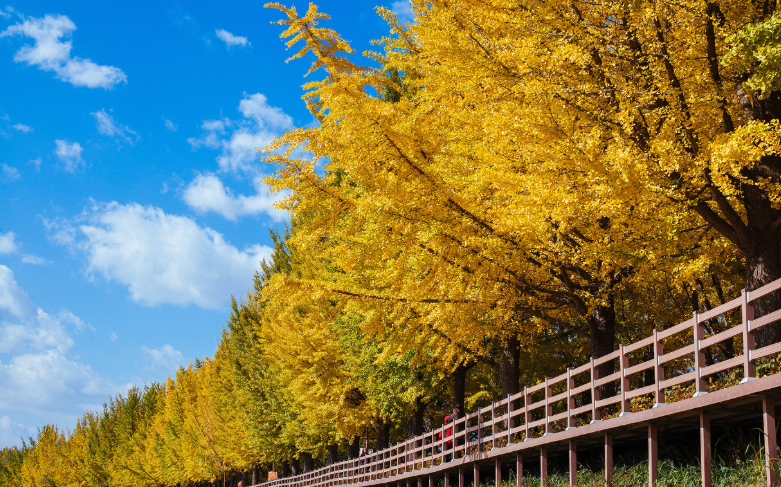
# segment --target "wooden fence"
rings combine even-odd
[[[752,302],[781,288],[781,279],[753,291],[742,291],[741,296],[704,313],[694,313],[691,319],[664,330],[654,330],[650,336],[629,345],[622,345],[611,353],[535,385],[448,424],[385,449],[299,475],[266,482],[264,487],[331,487],[339,485],[369,486],[399,483],[399,487],[415,482],[422,487],[425,477],[431,487],[435,473],[444,475],[445,487],[450,487],[448,471],[459,470],[459,487],[464,487],[465,466],[473,467],[475,486],[479,485],[479,464],[493,458],[496,466],[495,480],[498,487],[501,474],[501,460],[515,454],[517,484],[522,485],[523,453],[539,453],[543,486],[547,484],[547,447],[566,442],[569,455],[570,485],[576,485],[578,437],[604,435],[605,482],[609,484],[613,475],[612,431],[642,423],[647,430],[650,486],[657,480],[657,420],[671,415],[688,413],[698,415],[701,445],[702,486],[711,486],[710,421],[709,409],[743,397],[758,397],[762,404],[768,486],[777,484],[775,408],[774,393],[781,388],[781,374],[757,380],[756,364],[759,359],[781,352],[781,343],[755,348],[754,331],[781,319],[781,309],[755,319]],[[707,398],[709,378],[742,369],[741,383],[712,393]],[[714,363],[706,363],[706,349],[728,342],[732,344],[733,356]],[[668,405],[665,392],[691,386],[692,396]],[[640,396],[653,407],[632,414],[631,401]],[[602,364],[611,364],[615,372],[600,378],[598,373]],[[707,333],[705,323],[717,324],[723,331]]]

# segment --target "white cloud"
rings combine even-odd
[[[48,350],[41,353],[27,353],[14,356],[6,363],[0,362],[0,389],[4,391],[0,398],[0,410],[21,411],[50,416],[54,413],[79,415],[85,409],[82,405],[89,401],[104,402],[109,395],[119,393],[121,388],[101,377],[88,365],[70,360],[63,354],[56,350]]]
[[[116,332],[112,332],[109,339],[110,342],[115,342],[117,340],[117,336]]]
[[[76,28],[75,24],[65,15],[46,15],[42,18],[27,17],[23,22],[10,26],[0,33],[0,37],[20,35],[31,38],[35,41],[34,45],[25,45],[14,55],[14,62],[26,62],[28,66],[36,66],[43,71],[53,71],[59,79],[77,86],[108,89],[119,83],[127,81],[126,75],[121,69],[111,66],[98,65],[90,60],[71,56],[72,42],[68,40],[63,43],[62,38],[69,39]]]
[[[18,251],[18,247],[15,241],[16,235],[12,232],[8,232],[4,234],[0,234],[0,255],[14,254]]]
[[[69,172],[74,172],[85,167],[86,163],[81,156],[83,149],[78,142],[69,143],[67,140],[56,139],[55,142],[57,147],[54,154],[64,163],[64,169]]]
[[[155,368],[160,366],[167,370],[172,371],[176,370],[184,361],[183,354],[179,351],[175,349],[170,345],[167,344],[158,349],[154,349],[146,347],[142,347],[143,353],[148,356],[151,361],[150,368]]]
[[[25,254],[21,256],[21,261],[26,264],[37,265],[51,264],[49,260],[39,257],[32,255]]]
[[[205,133],[200,138],[189,138],[188,141],[195,150],[201,146],[215,149],[222,148],[221,155],[216,159],[222,171],[234,171],[253,172],[252,164],[258,157],[257,149],[263,148],[285,131],[293,128],[293,119],[279,108],[269,105],[266,96],[260,93],[249,95],[245,93],[244,98],[239,104],[239,111],[243,114],[244,120],[232,121],[226,118],[218,120],[205,120],[201,127]],[[224,138],[228,129],[232,130],[228,138]]]
[[[41,351],[49,349],[55,349],[61,353],[66,352],[73,346],[73,341],[64,325],[68,322],[68,311],[61,311],[58,316],[53,317],[39,308],[34,316],[28,318],[19,323],[1,322],[0,327],[0,353],[18,353],[26,350]]]
[[[36,433],[36,428],[32,427],[26,427],[22,424],[18,423],[8,416],[0,416],[0,445],[14,446],[21,447],[22,445],[22,441],[32,436],[34,437]]]
[[[412,6],[410,0],[397,0],[392,3],[390,10],[394,12],[400,21],[405,22],[410,22],[414,21],[414,14],[412,10]]]
[[[272,207],[282,196],[278,195],[273,196],[269,194],[268,188],[259,177],[254,179],[254,184],[257,194],[254,196],[234,195],[230,188],[225,187],[220,179],[213,174],[197,175],[195,180],[190,183],[184,191],[183,198],[190,207],[200,212],[215,212],[227,219],[235,221],[239,216],[266,214],[279,223],[288,217],[288,212]]]
[[[188,217],[167,214],[159,208],[130,204],[109,203],[94,206],[81,217],[85,223],[78,226],[79,235],[73,245],[85,253],[88,261],[88,275],[102,275],[105,279],[118,282],[128,287],[131,299],[146,306],[154,306],[162,304],[188,305],[193,304],[203,308],[218,309],[228,305],[231,295],[243,294],[250,287],[254,273],[259,267],[259,262],[270,255],[271,248],[256,245],[240,250],[226,242],[222,235],[211,229],[202,227]],[[67,232],[60,238],[65,244],[73,234],[66,230],[67,226],[45,222],[58,233]]]
[[[0,166],[0,170],[2,170],[2,175],[4,180],[9,181],[14,181],[20,179],[21,177],[17,168],[9,166],[3,162]]]
[[[103,109],[96,112],[92,112],[91,115],[95,116],[98,131],[100,134],[112,137],[120,138],[131,144],[139,138],[137,133],[125,125],[118,124],[112,116]]]
[[[42,158],[40,157],[39,157],[29,161],[28,164],[32,164],[35,167],[36,171],[40,171],[41,166],[42,162]]]
[[[176,132],[178,129],[178,125],[171,121],[172,120],[164,119],[164,122],[166,127],[169,131]]]
[[[18,284],[12,271],[6,266],[0,264],[0,392],[0,415],[12,411],[27,415],[31,414],[41,416],[43,422],[65,421],[72,423],[86,409],[85,404],[101,404],[110,395],[126,390],[127,386],[117,386],[93,371],[90,366],[68,358],[68,353],[74,343],[71,331],[77,332],[93,328],[68,310],[61,310],[55,314],[50,314],[35,306],[27,294]],[[6,415],[0,418],[0,445],[14,444],[26,428]],[[3,355],[14,354],[6,360]]]
[[[65,329],[64,324],[76,325],[76,328],[86,326],[84,322],[67,310],[62,310],[58,315],[53,317],[34,305],[26,293],[16,282],[12,271],[6,266],[0,264],[0,353],[32,351],[40,351],[48,349],[55,349],[60,352],[65,352],[72,346],[73,342]]]
[[[26,292],[18,285],[10,268],[4,265],[0,265],[0,318],[3,322],[7,319],[21,319],[25,320],[34,318],[37,312],[36,308],[30,300]]]
[[[33,131],[33,128],[26,125],[19,123],[15,123],[17,124],[12,125],[12,128],[18,131],[25,132],[23,133],[28,133]]]
[[[66,246],[71,247],[75,245],[77,229],[70,221],[56,219],[52,220],[42,218],[42,222],[47,229],[49,239],[55,243]]]
[[[16,235],[12,232],[8,232],[5,234],[0,234],[0,255],[10,255],[19,253],[19,247],[15,241]],[[47,260],[32,255],[22,254],[21,259],[23,263],[38,265],[49,263]]]
[[[229,32],[220,28],[215,31],[217,37],[226,43],[226,46],[228,49],[233,46],[238,45],[242,46],[251,45],[246,37],[240,36],[236,36]]]

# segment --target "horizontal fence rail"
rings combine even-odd
[[[781,342],[756,349],[753,334],[759,329],[781,319],[781,309],[755,319],[752,302],[781,288],[780,279],[753,291],[742,290],[741,296],[706,312],[693,314],[692,318],[664,330],[654,330],[650,336],[628,345],[621,344],[617,350],[535,385],[433,430],[381,450],[299,475],[267,481],[264,487],[328,487],[347,484],[379,484],[394,482],[402,476],[425,475],[427,470],[460,459],[459,465],[483,452],[631,414],[631,399],[643,396],[653,401],[653,409],[667,404],[666,395],[671,389],[693,383],[693,397],[681,400],[687,401],[708,393],[708,378],[731,369],[742,369],[742,384],[756,378],[756,361],[781,351]],[[733,356],[717,362],[706,360],[706,350],[729,341],[734,346]],[[708,333],[705,326],[715,322],[722,331]],[[600,378],[599,371],[611,368],[612,372]],[[609,416],[603,417],[605,407],[611,410]],[[738,323],[730,327],[730,320]]]

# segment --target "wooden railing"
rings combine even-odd
[[[693,382],[693,398],[707,393],[707,378],[728,370],[742,366],[743,383],[756,378],[756,360],[781,351],[781,343],[755,349],[754,331],[781,319],[781,309],[755,319],[752,302],[781,288],[781,279],[753,291],[742,291],[741,296],[704,313],[694,313],[691,319],[664,330],[654,330],[650,336],[629,345],[621,345],[613,352],[554,377],[471,413],[453,422],[380,451],[324,467],[314,471],[265,483],[269,487],[327,487],[346,484],[377,484],[391,482],[396,477],[416,472],[423,476],[429,468],[436,467],[457,459],[465,459],[480,452],[602,421],[602,409],[611,405],[619,417],[630,414],[631,399],[641,396],[652,396],[654,407],[666,404],[665,390]],[[742,348],[734,350],[734,356],[706,365],[705,350],[735,337],[741,337]],[[707,335],[704,324],[710,320],[717,320],[725,330]],[[740,308],[740,323],[730,326],[727,314]],[[603,377],[597,377],[601,365],[611,363],[615,371]],[[649,359],[630,365],[640,351]],[[645,386],[647,370],[653,373],[653,383]],[[665,364],[679,364],[673,368],[665,376]],[[665,344],[673,350],[665,352]]]

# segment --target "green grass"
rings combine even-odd
[[[739,486],[744,487],[765,486],[764,460],[758,455],[745,462],[731,466],[727,466],[722,463],[712,466],[712,478],[714,487],[728,487]],[[691,487],[700,486],[700,470],[698,466],[688,465],[676,465],[670,460],[659,461],[659,478],[656,486],[661,487]],[[648,485],[648,466],[646,461],[632,466],[619,466],[614,469],[613,481],[610,485],[616,487],[644,487]],[[603,471],[596,472],[586,469],[579,469],[577,477],[577,485],[583,487],[604,487]],[[564,487],[569,486],[569,476],[567,472],[549,474],[548,479],[548,487]],[[525,475],[523,481],[523,487],[537,487],[541,485],[539,477]],[[502,482],[502,487],[516,487],[515,477],[511,474],[512,479]],[[481,483],[481,487],[495,487],[492,483]]]

